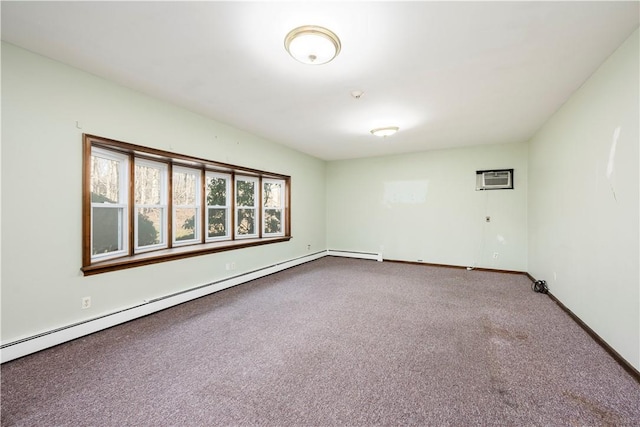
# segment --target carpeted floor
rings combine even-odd
[[[299,426],[369,425],[550,425],[555,426],[640,425],[640,385],[546,295],[533,293],[525,276],[393,263],[328,257],[187,303],[2,365],[1,413],[2,426],[201,426],[228,425]]]

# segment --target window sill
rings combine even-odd
[[[97,262],[81,268],[82,273],[86,276],[153,264],[226,251],[262,245],[289,241],[292,236],[284,236],[282,237],[247,239],[242,239],[178,247],[150,252],[124,257]]]

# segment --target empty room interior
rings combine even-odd
[[[2,425],[401,425],[525,425],[638,425],[640,388],[640,2],[1,2],[1,93],[1,297]]]

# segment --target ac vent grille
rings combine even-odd
[[[476,190],[510,189],[513,189],[513,169],[497,169],[495,170],[484,170],[476,172]]]

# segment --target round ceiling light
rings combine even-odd
[[[341,49],[341,44],[339,39],[334,32],[322,27],[309,25],[296,28],[290,31],[285,38],[285,48],[293,58],[305,64],[315,65],[319,65],[327,63],[334,59],[339,53]]]
[[[377,128],[370,131],[373,135],[377,136],[382,137],[390,136],[396,133],[399,129],[399,127],[395,126],[390,126],[392,127]]]

